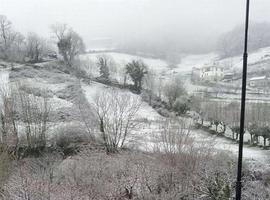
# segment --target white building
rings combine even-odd
[[[193,68],[192,74],[199,78],[200,81],[218,81],[223,79],[224,77],[224,71],[223,67],[221,67],[215,64],[211,65],[208,65],[201,68]],[[192,79],[195,79],[193,76]]]
[[[258,77],[254,77],[249,80],[249,86],[251,87],[255,87],[259,88],[266,87],[269,85],[269,78],[266,76],[260,76]]]

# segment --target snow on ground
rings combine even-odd
[[[214,151],[224,151],[228,153],[234,157],[238,157],[238,143],[232,141],[222,137],[214,136],[208,133],[201,130],[191,130],[190,136],[194,139],[195,145],[199,147],[212,147]],[[152,151],[162,148],[162,142],[161,144],[159,133],[160,135],[159,124],[157,123],[153,123],[148,125],[150,126],[145,126],[143,130],[137,132],[133,136],[133,140],[131,141],[135,147],[136,145],[138,149],[146,151]],[[270,168],[270,150],[263,150],[257,147],[244,146],[243,153],[243,157],[246,163],[253,169],[263,169]]]
[[[62,99],[59,98],[54,95],[52,98],[49,98],[49,105],[51,106],[52,110],[57,110],[61,108],[63,108],[72,107],[73,105],[74,104],[66,100]]]
[[[117,53],[112,52],[108,53],[96,53],[86,54],[81,56],[81,59],[84,60],[90,59],[93,63],[97,63],[97,57],[101,55],[106,55],[113,59],[115,62],[118,68],[122,68],[123,69],[127,63],[133,60],[141,60],[148,65],[149,68],[153,71],[160,75],[162,75],[169,78],[174,74],[181,74],[186,73],[192,71],[193,66],[194,67],[201,67],[207,64],[214,62],[218,58],[217,54],[213,53],[206,54],[190,55],[186,55],[182,56],[181,61],[181,63],[177,65],[177,68],[171,69],[168,68],[168,64],[165,60],[159,59],[150,58],[146,58],[139,56],[121,53]]]
[[[193,67],[200,68],[208,64],[212,64],[216,62],[225,67],[232,67],[232,69],[236,69],[238,71],[242,69],[242,55],[237,56],[223,59],[219,60],[219,57],[217,53],[199,54],[195,55],[191,54],[187,55],[181,55],[181,63],[177,64],[177,68],[171,69],[168,68],[168,63],[164,60],[160,59],[146,58],[138,56],[127,54],[121,53],[107,52],[105,53],[93,53],[82,55],[81,58],[83,60],[90,59],[95,64],[97,60],[97,56],[106,55],[112,58],[115,62],[118,69],[119,70],[123,69],[127,63],[133,60],[142,60],[148,65],[150,69],[156,72],[156,74],[160,75],[164,77],[164,79],[169,79],[173,76],[181,75],[190,73]],[[250,68],[254,65],[255,67],[259,63],[270,59],[270,47],[262,48],[255,52],[250,53],[248,60]]]
[[[211,141],[214,143],[212,143],[214,148],[220,150],[224,150],[233,153],[234,156],[238,156],[238,144],[225,138],[211,135],[201,130],[193,130],[192,133],[194,137],[195,137],[197,142],[201,142],[202,143]],[[259,147],[254,147],[244,146],[243,152],[243,156],[246,161],[250,164],[254,165],[255,164],[270,167],[270,151],[268,150],[264,150],[257,148]]]
[[[91,85],[84,84],[83,82],[82,87],[82,88],[85,94],[85,95],[91,105],[94,101],[94,99],[96,95],[99,92],[103,92],[107,90],[112,89],[108,86],[104,85],[100,83],[92,82]],[[145,102],[142,102],[141,106],[137,113],[137,119],[158,120],[156,119],[158,119],[162,117],[151,107]],[[133,96],[137,96],[138,95],[134,94],[127,90],[124,90],[116,89],[120,92],[126,93]],[[141,98],[140,96],[139,98]]]
[[[51,83],[47,80],[45,80],[41,78],[26,78],[23,80],[23,84],[33,88],[38,88],[42,90],[48,90],[54,92],[52,93],[57,93],[57,92],[66,88],[67,84],[68,83]]]
[[[158,137],[159,133],[160,121],[162,118],[157,112],[146,103],[142,101],[142,105],[138,113],[138,119],[147,119],[133,134],[129,142],[140,146],[138,148],[146,150],[153,150],[157,144]],[[216,137],[200,130],[192,130],[192,135],[198,143],[204,143],[213,142],[213,147],[217,149],[231,152],[235,156],[237,156],[238,150],[238,144],[224,138]],[[187,56],[182,59],[182,63],[178,65],[178,68],[173,70],[180,74],[192,69],[192,67],[198,67],[216,58],[214,54],[208,54],[206,55]],[[264,166],[270,166],[270,151],[258,149],[260,148],[244,146],[244,158],[251,163],[255,163],[255,161]],[[90,103],[93,102],[93,99],[97,92],[111,89],[107,86],[99,83],[92,82],[91,85],[82,84],[82,88],[84,91],[86,97]],[[66,87],[66,83],[53,84],[45,80],[32,79],[30,82],[33,86],[41,88],[47,88],[55,92],[63,89]],[[109,53],[118,63],[122,63],[123,67],[128,61],[139,57],[125,54],[113,53]],[[168,70],[166,62],[158,59],[145,59],[144,61],[149,65],[156,67],[157,70]],[[68,107],[72,106],[72,103],[54,96],[50,100],[55,110],[63,107]],[[0,75],[1,85],[6,84],[9,82],[8,70],[1,70]],[[270,48],[259,50],[257,54],[251,55],[251,60],[260,59],[260,55],[270,53]],[[97,54],[89,54],[84,56],[96,59]],[[134,95],[136,95],[126,90],[121,90],[121,92],[125,92]]]
[[[51,83],[46,80],[39,78],[25,78],[27,79],[23,79],[23,84],[29,86],[33,87],[31,88],[36,88],[40,90],[48,90],[53,92],[54,93],[61,90],[65,88],[67,84],[63,83],[55,84],[56,83]],[[56,95],[53,95],[52,97],[48,99],[48,102],[52,110],[56,110],[63,107],[71,107],[73,104],[70,102],[66,100],[58,98]],[[0,87],[1,89],[5,89],[10,83],[9,78],[9,70],[11,69],[3,69],[1,70],[0,71]],[[20,67],[18,66],[20,65],[16,66],[14,67]]]
[[[0,88],[4,87],[8,84],[9,80],[9,72],[6,70],[0,70],[0,85],[1,87]]]
[[[151,120],[143,124],[134,132],[129,140],[129,144],[135,146],[141,150],[152,151],[159,145],[160,124],[160,119],[162,119],[156,111],[146,104],[143,104],[141,108],[138,113],[139,117]],[[195,141],[198,145],[205,144],[211,144],[215,150],[223,150],[233,154],[234,156],[238,156],[238,144],[225,138],[213,136],[201,130],[191,130],[191,136],[194,137]],[[256,147],[252,147],[244,146],[244,158],[248,163],[250,165],[256,165],[266,167],[270,167],[270,151],[266,150],[262,150]],[[109,87],[98,83],[94,83],[91,85],[83,85],[82,87],[89,102],[93,102],[93,98],[97,92],[108,89]]]

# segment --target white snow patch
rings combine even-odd
[[[58,98],[59,97],[53,96],[53,98],[49,98],[49,105],[51,106],[52,110],[56,110],[60,108],[68,107],[72,107],[73,105],[74,104],[66,100]]]
[[[82,88],[88,101],[90,104],[94,102],[94,98],[97,93],[106,90],[110,89],[110,87],[99,83],[95,83],[95,82],[90,85],[82,84]],[[151,107],[145,102],[142,102],[140,109],[138,110],[136,118],[139,119],[155,120],[160,118],[161,116]],[[136,96],[138,95],[134,94],[127,90],[121,90],[119,89],[118,88],[119,92],[127,93],[127,94]]]

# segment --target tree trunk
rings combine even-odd
[[[250,139],[251,137],[250,144],[253,145],[253,134],[250,133]]]
[[[223,134],[225,134],[227,127],[225,123],[223,126]]]

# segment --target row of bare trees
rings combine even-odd
[[[0,15],[0,58],[8,61],[19,62],[39,62],[43,60],[47,57],[58,56],[54,53],[56,48],[53,47],[53,41],[44,38],[33,32],[29,32],[27,37],[13,29],[12,22],[4,15]],[[51,26],[52,33],[54,34],[55,42],[58,49],[60,55],[62,56],[65,63],[69,67],[73,65],[76,57],[81,53],[85,52],[85,46],[83,41],[79,34],[65,24],[56,24]]]
[[[13,29],[12,22],[5,16],[0,14],[0,58],[8,61],[19,62],[25,62],[23,61],[32,62],[37,62],[42,61],[44,56],[48,55],[52,48],[51,48],[50,44],[46,39],[39,36],[35,33],[29,33],[26,37],[22,34]]]
[[[213,101],[202,99],[194,96],[192,108],[200,115],[200,121],[201,125],[204,125],[204,121],[208,121],[215,127],[215,131],[218,133],[224,134],[229,126],[232,132],[231,139],[238,140],[239,133],[240,129],[239,127],[240,119],[240,102],[227,102]],[[246,107],[246,124],[245,133],[250,135],[249,143],[253,145],[261,143],[259,140],[261,136],[263,139],[263,145],[266,146],[267,142],[270,138],[270,114],[270,105],[267,103],[256,102],[258,103],[248,103]]]

